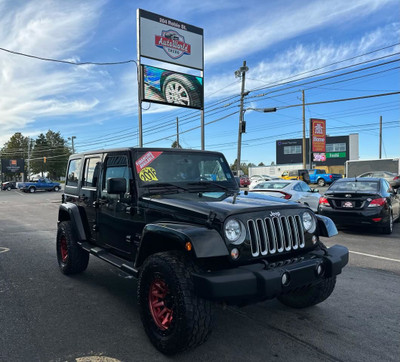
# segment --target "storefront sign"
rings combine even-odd
[[[330,152],[326,153],[326,158],[345,158],[346,156],[346,152]]]
[[[312,152],[315,153],[325,153],[326,141],[326,120],[318,119],[310,119],[311,123],[311,130]]]

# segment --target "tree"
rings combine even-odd
[[[176,140],[172,143],[171,148],[175,148],[182,149],[182,147]]]
[[[257,165],[260,167],[265,167],[265,164],[262,162],[261,162]]]
[[[7,159],[14,159],[19,158],[26,159],[28,154],[28,142],[29,138],[24,136],[19,132],[18,132],[11,136],[10,140],[6,142],[4,146],[0,152],[2,158]]]
[[[31,164],[31,168],[34,173],[42,173],[46,170],[49,174],[49,178],[58,179],[62,176],[64,176],[68,159],[71,153],[66,141],[60,134],[60,132],[55,132],[50,130],[45,134],[40,134],[35,141],[31,157],[32,161]]]

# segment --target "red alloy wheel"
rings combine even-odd
[[[168,307],[169,292],[167,284],[163,280],[157,279],[152,281],[149,291],[149,308],[152,315],[154,321],[158,328],[162,330],[168,330],[173,320],[173,310]]]
[[[65,236],[62,236],[60,240],[60,249],[62,261],[64,263],[66,263],[67,257],[68,259],[68,254],[67,241]]]

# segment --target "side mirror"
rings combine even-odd
[[[313,190],[312,188],[312,192],[317,193],[319,192],[319,189],[318,188],[314,188]]]
[[[107,179],[107,193],[110,194],[124,194],[126,191],[126,179],[124,178],[111,178]]]

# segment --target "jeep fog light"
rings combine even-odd
[[[286,272],[282,275],[281,280],[281,282],[283,286],[288,286],[290,282],[290,276],[288,272]]]
[[[231,253],[230,253],[233,260],[235,260],[239,258],[239,250],[237,248],[233,248],[231,251]]]
[[[314,217],[310,214],[312,213],[305,211],[302,216],[303,225],[305,229],[307,232],[312,233],[315,231],[316,227],[316,223]]]
[[[245,237],[245,229],[243,224],[239,221],[235,219],[229,219],[225,224],[224,228],[224,232],[226,237],[231,244],[239,245],[240,244],[244,241]]]

